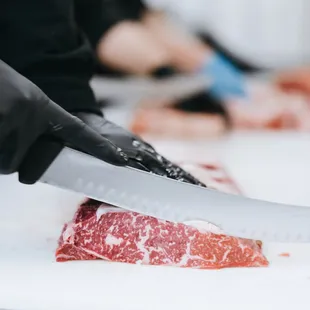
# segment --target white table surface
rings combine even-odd
[[[266,244],[264,250],[271,264],[268,268],[214,270],[213,271],[129,265],[99,261],[87,262],[55,263],[54,254],[57,240],[64,222],[71,219],[75,208],[82,197],[43,185],[23,186],[17,183],[15,176],[5,177],[1,176],[0,181],[1,209],[0,224],[0,309],[67,309],[135,310],[208,309],[268,310],[279,309],[310,309],[310,244]],[[310,136],[290,133],[274,134],[253,133],[249,134],[237,133],[220,141],[214,142],[199,141],[188,143],[184,142],[160,141],[154,142],[158,150],[174,160],[186,160],[201,162],[216,157],[224,163],[246,195],[277,201],[310,205]],[[289,252],[291,257],[279,257],[281,252]]]

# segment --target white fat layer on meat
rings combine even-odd
[[[97,209],[96,214],[97,222],[101,217],[101,216],[111,212],[114,213],[128,212],[129,211],[120,208],[114,207],[112,206],[108,207],[104,205],[102,205]]]
[[[225,261],[226,261],[228,255],[231,251],[231,247],[229,247],[225,252],[222,258],[223,263]]]
[[[66,242],[70,241],[70,239],[74,236],[75,232],[73,228],[74,224],[73,223],[69,223],[64,231],[62,236],[64,241]]]
[[[110,234],[108,234],[105,240],[105,243],[110,246],[119,245],[121,244],[123,240],[122,238],[118,238]]]
[[[81,248],[79,249],[85,252],[94,256],[103,260],[109,261],[111,260],[106,257],[97,253],[97,252],[87,249],[83,248]]]
[[[197,229],[201,232],[204,233],[208,232],[218,234],[222,234],[224,233],[220,228],[215,225],[214,224],[203,221],[198,221],[198,220],[196,221],[187,221],[182,223],[184,224],[193,227]]]
[[[68,260],[75,259],[75,257],[70,255],[62,254],[58,254],[57,257],[57,259],[61,259]]]

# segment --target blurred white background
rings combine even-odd
[[[192,27],[203,31],[212,33],[220,43],[238,56],[259,66],[270,68],[278,68],[294,66],[310,62],[310,0],[144,0],[151,5],[166,9],[171,13],[175,14]]]

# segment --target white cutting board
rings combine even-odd
[[[54,250],[64,222],[71,219],[77,205],[83,197],[43,185],[23,186],[17,183],[15,176],[0,177],[1,212],[0,217],[0,308],[39,310],[50,309],[73,309],[130,310],[213,309],[263,310],[283,309],[310,309],[310,301],[308,295],[310,291],[310,245],[266,244],[264,251],[271,262],[271,266],[267,268],[248,269],[198,270],[130,265],[104,262],[103,261],[59,263],[55,263]],[[285,174],[273,176],[279,167],[279,137],[268,138],[263,135],[249,137],[239,134],[218,145],[231,172],[239,174],[239,180],[248,180],[253,194],[262,195],[255,189],[255,171],[258,177],[257,181],[258,186],[265,184],[258,171],[265,169],[270,172],[268,183],[273,182],[278,178],[280,186],[266,193],[274,192],[274,197],[281,197]],[[305,173],[308,168],[302,169],[308,163],[309,153],[298,157],[299,163],[304,163],[297,168],[298,179],[291,183],[291,193],[290,199],[297,198],[301,201],[310,201],[310,190],[304,192],[301,186],[304,182],[310,183],[310,174]],[[281,135],[282,139],[300,153],[309,151],[305,146],[305,137],[286,135]],[[207,153],[202,144],[198,142],[191,146],[193,155]],[[255,145],[261,145],[260,157],[256,155]],[[283,166],[284,159],[289,157],[284,153],[280,162]],[[290,253],[290,257],[278,256],[284,252]],[[249,167],[242,165],[242,155]],[[254,164],[263,166],[251,170]],[[241,184],[245,189],[247,184]],[[253,180],[248,179],[251,174]]]

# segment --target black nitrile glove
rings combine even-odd
[[[76,115],[88,125],[109,140],[122,149],[129,159],[127,165],[139,169],[175,179],[197,185],[205,186],[203,184],[191,175],[156,152],[153,147],[135,135],[98,115],[86,113],[77,113]]]
[[[124,129],[108,121],[101,116],[95,114],[85,113],[77,113],[76,116],[97,132],[103,137],[112,142],[124,152],[127,158],[127,165],[139,169],[193,184],[204,186],[204,185],[189,174],[160,155],[148,144]],[[32,184],[35,180],[40,178],[51,163],[62,149],[62,145],[45,141],[40,145],[37,144],[32,150],[31,160],[36,160],[36,168],[31,171],[27,170],[21,172],[24,183]],[[40,150],[41,156],[37,156],[39,150]]]
[[[30,171],[36,168],[36,161],[31,155],[41,159],[40,149],[36,145],[43,145],[48,140],[53,139],[64,144],[69,144],[87,153],[112,164],[119,165],[126,165],[127,159],[118,147],[92,129],[87,126],[79,119],[71,115],[49,99],[40,89],[27,79],[18,73],[5,63],[0,60],[0,174],[7,174],[18,172],[22,175],[23,171]],[[38,150],[35,154],[31,150]]]

